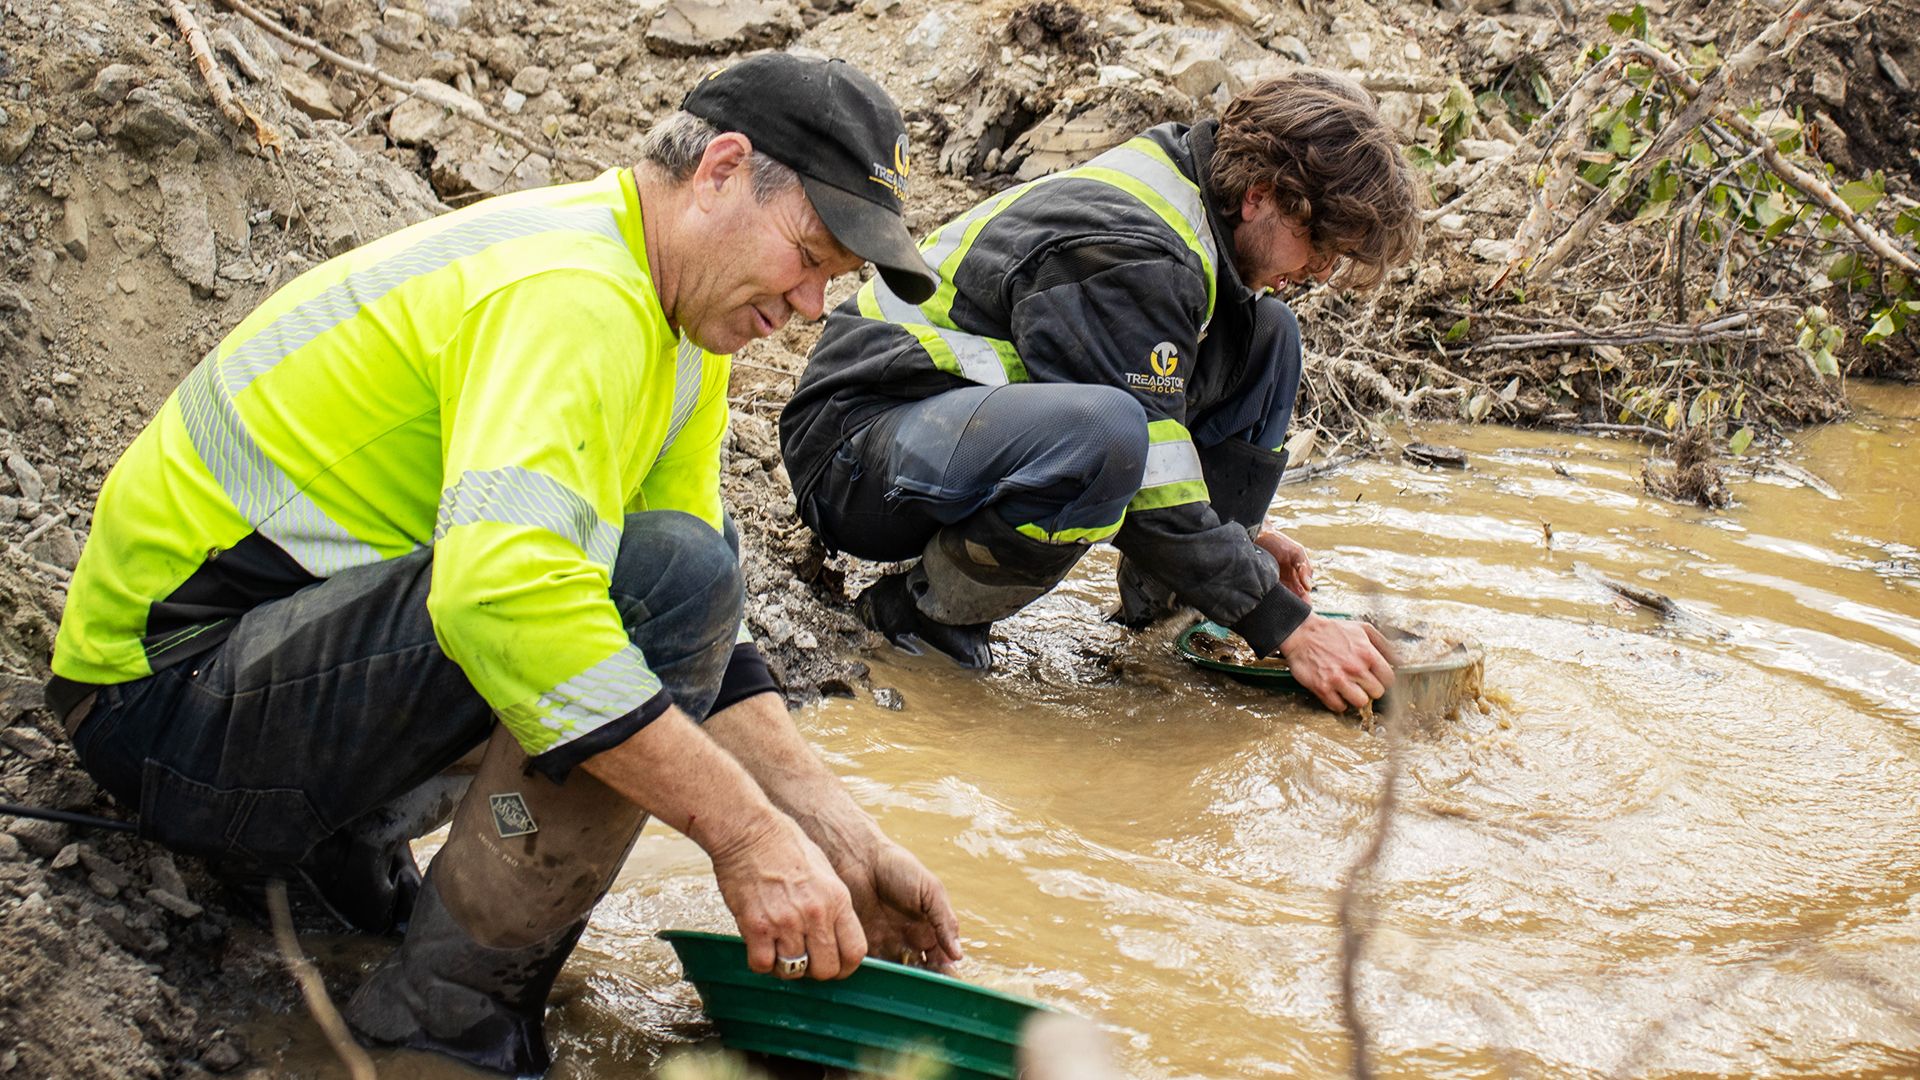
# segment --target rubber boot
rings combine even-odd
[[[861,594],[856,607],[867,625],[907,651],[918,653],[917,644],[932,648],[966,668],[983,669],[991,664],[989,633],[991,623],[1023,608],[1055,587],[1085,552],[1087,545],[1050,543],[1022,534],[990,507],[936,533],[924,549],[920,562],[911,570],[884,578]]]
[[[528,770],[526,756],[506,729],[497,727],[477,774],[455,814],[450,840],[431,863],[404,941],[356,992],[345,1011],[349,1024],[367,1042],[438,1052],[487,1070],[518,1076],[542,1076],[551,1062],[543,1034],[546,1000],[592,909],[608,888],[647,818],[643,811],[583,770],[575,769],[561,785]]]

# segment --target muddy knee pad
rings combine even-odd
[[[1087,544],[1052,543],[1024,535],[989,507],[954,526],[943,528],[928,545],[914,576],[924,576],[926,586],[916,597],[917,606],[926,615],[944,624],[967,625],[993,622],[1019,610],[1052,589],[1087,551]]]
[[[662,509],[627,515],[609,589],[628,633],[676,704],[691,716],[706,716],[732,653],[743,609],[743,588],[737,556],[722,533],[694,515]]]

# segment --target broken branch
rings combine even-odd
[[[1762,337],[1762,329],[1752,324],[1752,313],[1738,312],[1697,324],[1647,323],[1608,331],[1583,328],[1537,333],[1495,335],[1469,345],[1470,349],[1480,351],[1514,351],[1604,345],[1618,346],[1650,344],[1692,345],[1727,340],[1753,340]]]
[[[277,133],[235,97],[231,85],[212,54],[206,35],[186,0],[168,0],[169,11],[174,22],[179,29],[217,109],[235,128],[251,131],[259,147],[264,151],[280,152],[283,142]]]
[[[266,894],[276,946],[300,988],[309,1011],[353,1080],[375,1080],[376,1072],[371,1059],[350,1033],[344,1019],[332,1002],[319,971],[300,949],[289,906],[285,881],[275,878],[267,884]]]

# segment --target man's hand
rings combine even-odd
[[[1289,537],[1264,526],[1254,538],[1254,543],[1272,556],[1278,566],[1280,582],[1301,599],[1309,599],[1312,577],[1310,557],[1305,547]]]
[[[948,973],[964,958],[957,938],[957,921],[941,883],[907,849],[883,838],[866,857],[843,861],[835,867],[851,894],[853,907],[866,934],[870,955]]]
[[[820,981],[850,976],[867,954],[867,942],[848,891],[818,847],[785,814],[773,814],[764,828],[748,836],[741,844],[712,852],[715,878],[746,942],[750,969],[763,974],[773,972],[776,958],[808,957],[807,976]]]
[[[1374,626],[1359,620],[1332,620],[1316,614],[1310,615],[1279,647],[1295,678],[1333,712],[1343,712],[1348,704],[1361,709],[1384,694],[1394,681],[1386,641]]]

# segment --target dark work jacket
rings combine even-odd
[[[960,330],[1013,342],[1029,380],[1119,386],[1140,401],[1149,422],[1170,418],[1184,427],[1200,452],[1261,426],[1285,392],[1287,362],[1298,372],[1298,329],[1284,312],[1291,356],[1249,353],[1256,304],[1281,305],[1248,289],[1233,266],[1232,228],[1206,200],[1216,258],[1213,316],[1208,320],[1205,263],[1166,221],[1147,205],[1110,184],[1068,176],[1039,182],[986,222],[950,278],[956,294],[950,317]],[[937,366],[912,335],[896,324],[862,316],[855,298],[835,309],[779,422],[783,452],[802,512],[837,447],[886,410],[972,383]],[[1273,650],[1311,611],[1279,582],[1275,560],[1252,543],[1246,526],[1223,520],[1203,498],[1155,509],[1130,509],[1113,544],[1208,617],[1236,629],[1264,654]],[[1217,122],[1162,125],[1144,133],[1205,191]],[[1169,343],[1177,350],[1181,386],[1147,378],[1155,349]]]

